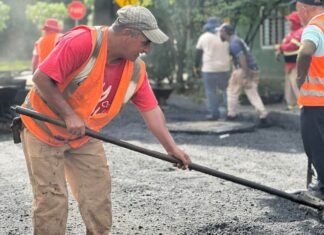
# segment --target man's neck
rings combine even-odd
[[[120,63],[123,59],[120,56],[118,51],[116,51],[116,48],[120,48],[116,45],[116,41],[118,44],[118,39],[116,39],[116,34],[110,26],[109,30],[108,39],[108,46],[107,63],[110,64],[116,64]]]
[[[322,8],[316,8],[312,14],[309,18],[309,19],[308,23],[313,19],[318,16],[322,14],[324,14],[324,8],[320,7]]]

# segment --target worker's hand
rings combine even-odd
[[[241,71],[241,75],[243,80],[252,80],[253,76],[253,75],[250,69],[246,70],[246,71],[242,69]]]
[[[252,82],[252,78],[253,78],[252,74],[250,70],[246,70],[246,71],[242,69],[241,71],[240,69],[241,75],[241,84],[242,84],[244,88],[248,89],[251,88]]]
[[[171,152],[167,153],[170,155],[171,155],[176,158],[182,161],[182,164],[176,164],[176,167],[180,168],[184,170],[188,168],[189,164],[191,164],[191,160],[188,154],[187,155],[184,151],[177,147],[176,149]]]
[[[77,138],[83,137],[85,134],[85,124],[82,118],[80,118],[76,113],[72,113],[63,118],[67,127],[67,131],[71,134],[73,135]]]
[[[278,62],[280,58],[280,56],[282,53],[280,49],[280,44],[278,44],[274,46],[275,50],[275,57]]]
[[[280,52],[280,47],[281,45],[280,44],[276,44],[274,47],[275,50]]]
[[[275,57],[278,62],[280,60],[281,52],[280,51],[276,51],[275,53]]]
[[[253,84],[251,79],[245,79],[243,78],[242,82],[243,86],[245,89],[249,89],[252,88]]]
[[[193,72],[194,76],[199,77],[200,77],[200,68],[198,67],[193,67]]]

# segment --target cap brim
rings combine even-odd
[[[44,30],[52,30],[57,32],[61,32],[63,30],[60,28],[52,27],[48,26],[44,26],[43,25],[42,30],[46,31]]]
[[[151,30],[144,30],[142,31],[145,36],[152,42],[157,44],[161,44],[165,42],[170,38],[158,28],[157,29]]]
[[[300,21],[294,17],[290,16],[286,16],[285,18],[286,20],[295,22],[300,24]]]
[[[207,23],[202,27],[204,28],[213,29],[219,26],[219,24],[215,24]]]
[[[218,27],[216,27],[215,30],[216,32],[220,31],[222,27],[220,26]]]

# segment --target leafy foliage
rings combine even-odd
[[[245,25],[246,27],[245,41],[251,46],[252,46],[255,37],[260,27],[263,22],[271,13],[275,9],[281,4],[289,4],[292,0],[272,0],[274,1],[262,0],[255,1],[247,0],[234,0],[230,1],[226,0],[219,0],[218,5],[220,10],[216,11],[216,15],[226,18],[227,17],[232,24],[241,26]],[[260,10],[263,9],[263,13],[264,14],[260,15]]]
[[[245,35],[241,35],[251,47],[262,22],[279,4],[291,2],[291,0],[208,0],[139,0],[139,4],[149,8],[156,17],[160,27],[171,38],[168,42],[161,46],[153,46],[151,53],[146,57],[147,63],[147,68],[151,78],[154,78],[158,83],[166,77],[171,81],[181,88],[194,86],[197,80],[193,79],[192,70],[196,51],[195,46],[198,38],[202,32],[202,27],[209,16],[217,16],[236,25],[239,29],[243,27]],[[44,20],[49,17],[55,17],[62,21],[67,16],[66,7],[70,0],[55,1],[53,0],[43,0],[43,2],[38,2],[32,6],[28,6],[26,13],[29,19],[39,26],[43,24]],[[95,14],[100,18],[100,14],[107,15],[107,12],[112,11],[111,4],[101,4],[99,9],[94,9],[95,0],[83,0],[90,12],[94,10]],[[107,22],[106,17],[95,22]],[[264,15],[260,17],[260,9],[263,8]],[[88,22],[91,21],[92,16],[88,17]],[[112,0],[100,0],[103,1],[114,1]],[[52,2],[65,2],[63,3],[54,3]]]
[[[93,7],[94,3],[94,0],[85,0],[83,1],[86,6],[90,8]]]
[[[24,60],[6,61],[1,61],[0,59],[0,71],[21,71],[30,69],[30,60]]]
[[[31,21],[39,27],[41,27],[48,18],[53,18],[57,19],[60,23],[62,26],[63,24],[63,20],[68,17],[67,16],[67,10],[66,6],[62,3],[54,3],[40,2],[35,3],[37,4],[31,5],[27,5],[26,12],[27,19],[31,20]]]
[[[195,22],[199,17],[197,17],[200,0],[173,1],[167,0],[151,0],[151,3],[147,6],[152,12],[158,20],[159,26],[170,38],[167,44],[164,44],[164,50],[156,48],[160,48],[156,45],[148,56],[148,74],[153,74],[154,78],[160,80],[166,77],[171,81],[172,81],[181,89],[186,86],[185,81],[184,74],[190,74],[193,66],[193,60],[194,56],[196,39],[201,31],[201,25],[195,27]],[[148,3],[148,1],[142,1],[142,4]],[[149,65],[153,63],[153,67]]]
[[[6,22],[9,18],[10,8],[11,7],[7,5],[0,1],[0,31],[4,30],[6,27]]]
[[[259,0],[255,1],[251,0],[140,0],[141,5],[149,8],[157,18],[160,28],[168,34],[170,38],[170,45],[164,45],[165,51],[154,49],[151,53],[148,58],[152,62],[153,66],[148,66],[149,74],[151,67],[154,78],[162,79],[170,69],[169,76],[176,74],[174,81],[181,88],[194,86],[197,80],[193,79],[192,71],[195,55],[195,45],[199,36],[202,32],[202,27],[209,16],[217,16],[226,21],[230,22],[240,28],[244,28],[245,35],[241,35],[247,42],[251,46],[262,22],[270,13],[274,9],[280,4],[290,2],[290,0]],[[153,67],[162,65],[167,65],[165,71],[161,68],[153,70]],[[263,8],[264,15],[260,17],[260,9]],[[160,71],[160,76],[156,75]]]

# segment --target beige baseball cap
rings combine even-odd
[[[120,24],[130,28],[137,29],[141,31],[150,41],[157,44],[161,44],[167,41],[169,37],[159,29],[157,22],[155,18],[151,12],[147,8],[140,6],[135,6],[129,5],[122,8],[117,11],[117,17],[116,21]]]

